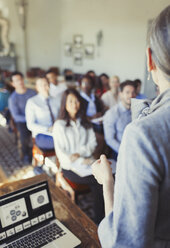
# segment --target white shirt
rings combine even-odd
[[[95,96],[92,92],[90,96],[90,98],[88,95],[81,91],[80,93],[83,98],[87,101],[88,101],[88,105],[86,115],[90,117],[96,114],[97,112],[95,102]]]
[[[63,93],[67,88],[65,84],[63,83],[57,84],[59,85],[55,85],[52,83],[50,83],[50,88],[49,92],[52,97],[57,98],[55,97],[60,97],[61,100],[61,98]]]
[[[50,127],[53,125],[52,120],[48,106],[46,102],[46,100],[42,95],[38,94],[37,95],[29,99],[27,102],[25,111],[26,115],[26,121],[28,129],[32,132],[33,137],[40,133],[48,135],[53,135],[48,131],[49,127]],[[57,99],[50,96],[49,98],[49,102],[54,118],[56,119],[58,116],[60,105],[60,101]]]
[[[81,125],[80,120],[75,121],[70,121],[70,126],[66,126],[66,121],[62,120],[57,120],[54,125],[53,132],[53,136],[56,153],[57,156],[59,160],[61,167],[64,169],[70,170],[73,165],[73,164],[70,160],[70,155],[76,153],[80,154],[80,158],[76,159],[76,163],[81,164],[86,157],[91,157],[95,149],[97,144],[96,141],[96,137],[94,132],[92,128],[86,129]]]
[[[112,92],[111,91],[110,89],[109,91],[105,92],[101,97],[101,99],[103,102],[105,106],[110,108],[117,104],[119,100],[119,98],[116,100]]]

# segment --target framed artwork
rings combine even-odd
[[[85,58],[93,59],[94,57],[94,53],[95,49],[93,44],[85,44],[84,47],[84,54]]]
[[[83,52],[79,51],[75,51],[77,52],[74,52],[73,56],[74,62],[75,65],[79,65],[79,66],[83,64]]]
[[[73,53],[73,48],[72,43],[65,43],[64,46],[64,50],[65,56],[71,57]]]
[[[73,38],[73,44],[74,48],[79,48],[77,49],[82,48],[83,44],[83,35],[77,34],[78,35],[74,35]]]

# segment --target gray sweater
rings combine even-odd
[[[114,206],[113,210],[108,217],[104,218],[99,227],[99,237],[103,248],[170,248],[170,89],[169,89],[156,98],[151,104],[149,108],[143,110],[139,119],[135,120],[130,124],[126,128],[120,148],[117,165],[114,199]]]

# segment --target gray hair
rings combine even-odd
[[[155,63],[161,70],[164,74],[167,80],[170,81],[170,5],[164,9],[152,23],[148,34],[148,44],[151,50],[152,56],[153,59]]]

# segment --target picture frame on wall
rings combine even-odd
[[[83,52],[81,51],[75,51],[73,55],[74,64],[80,66],[83,64]]]
[[[68,43],[68,42],[64,44],[64,52],[65,56],[70,57],[73,55],[73,47],[72,43]]]
[[[73,44],[74,48],[78,49],[83,47],[83,35],[79,34],[77,34],[73,36]]]
[[[84,54],[85,58],[89,59],[93,59],[94,57],[95,49],[94,44],[85,44],[84,47]]]

